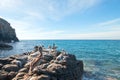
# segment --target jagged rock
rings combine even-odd
[[[19,41],[17,37],[16,36],[15,29],[12,28],[10,24],[11,23],[9,23],[5,20],[1,18],[0,19],[0,41],[4,42],[8,42],[15,41],[13,42]]]
[[[8,72],[2,71],[0,71],[0,80],[8,80]]]
[[[0,63],[0,70],[3,66],[4,65]]]
[[[22,72],[20,72],[20,74],[19,72],[13,80],[18,80],[23,78],[26,73]]]
[[[51,49],[46,49],[48,50],[43,51],[43,54],[37,62],[39,62],[39,63],[32,66],[32,68],[30,67],[31,63],[31,62],[35,61],[38,57],[40,53],[33,52],[31,52],[28,54],[26,54],[18,55],[6,58],[0,59],[0,63],[2,67],[1,70],[2,71],[7,71],[5,72],[0,72],[0,74],[2,74],[0,78],[0,80],[2,79],[2,80],[4,79],[9,80],[13,79],[11,80],[27,80],[24,78],[28,78],[28,80],[82,80],[83,70],[83,61],[79,60],[77,60],[75,56],[71,54],[67,54],[63,52],[57,52],[57,50],[51,52],[47,51]],[[7,76],[10,79],[6,79]],[[19,65],[21,64],[22,66]],[[33,54],[35,53],[35,55]],[[13,77],[14,75],[14,79]],[[30,71],[32,72],[29,72]]]
[[[35,76],[34,76],[29,79],[31,80],[37,80],[39,79]]]
[[[6,64],[10,64],[10,62],[14,59],[8,58],[0,58],[0,63],[4,65]]]
[[[38,78],[38,80],[50,80],[50,76],[48,75],[40,75]]]
[[[15,77],[17,73],[12,71],[8,74],[9,80],[11,80]]]
[[[15,64],[19,67],[21,68],[22,66],[22,62],[18,60],[14,60],[10,63]]]
[[[64,66],[63,66],[60,64],[53,63],[51,64],[47,67],[48,71],[52,72],[56,74],[60,74],[64,73],[63,68],[64,70]],[[59,73],[57,73],[57,72],[58,72]]]
[[[53,58],[54,57],[50,54],[45,53],[44,55],[43,53],[43,59],[47,61],[51,61]]]
[[[27,68],[23,68],[19,70],[19,72],[23,72],[27,73],[28,71],[28,69]]]
[[[17,72],[19,69],[19,67],[17,65],[13,64],[7,64],[5,65],[1,68],[8,72],[13,71]]]

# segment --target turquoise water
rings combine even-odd
[[[69,53],[76,55],[77,59],[83,60],[84,62],[85,77],[88,77],[88,80],[105,80],[106,76],[107,77],[117,78],[115,79],[118,80],[120,79],[120,40],[23,40],[21,41],[16,43],[12,43],[14,49],[9,51],[0,51],[0,57],[4,57],[9,56],[14,54],[18,54],[29,51],[33,50],[33,47],[37,45],[44,45],[46,48],[48,45],[52,45],[54,43],[58,46],[58,50],[64,49],[65,50]],[[85,80],[85,78],[83,79]]]

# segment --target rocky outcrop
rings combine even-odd
[[[11,23],[9,23],[3,19],[1,17],[0,19],[0,41],[4,42],[8,42],[15,41],[13,42],[19,41],[17,37],[16,36],[15,29],[12,28],[10,24]]]
[[[41,55],[40,59],[37,59],[40,53],[39,52],[35,50],[31,52],[26,53],[19,55],[12,56],[7,58],[1,58],[0,61],[0,80],[82,80],[83,70],[83,62],[81,60],[77,60],[75,56],[75,55],[70,54],[66,54],[66,52],[64,51],[58,51],[55,49],[46,49],[42,47],[42,57]],[[32,62],[36,60],[36,59],[38,60],[36,64],[33,66],[32,66],[33,68],[30,67]],[[31,74],[30,72],[31,69]]]
[[[14,48],[10,45],[4,43],[0,43],[0,50],[10,50]]]

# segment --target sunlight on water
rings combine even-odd
[[[14,49],[13,50],[5,51],[0,51],[0,57],[5,57],[16,54],[22,54],[20,53],[31,51],[35,45],[45,45],[43,46],[48,47],[48,45],[52,45],[54,42],[58,46],[58,50],[65,49],[68,53],[75,54],[77,58],[84,61],[84,68],[85,72],[84,75],[83,80],[115,80],[120,79],[120,41],[118,40],[114,41],[114,40],[107,41],[107,40],[75,40],[37,40],[29,41],[25,40],[27,41],[22,41],[15,43],[10,44],[13,45]]]

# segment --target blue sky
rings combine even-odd
[[[5,19],[10,23],[11,23],[11,26],[16,29],[16,32],[19,39],[120,39],[120,0],[0,0],[0,17],[1,17]]]

